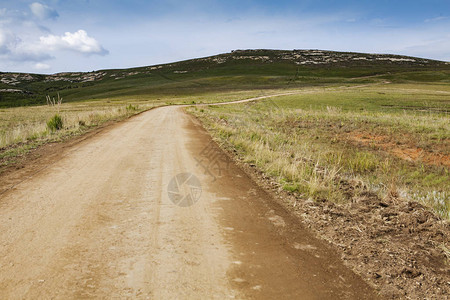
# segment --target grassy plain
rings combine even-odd
[[[152,104],[135,104],[115,103],[113,104],[100,101],[98,102],[93,102],[62,104],[60,107],[44,106],[33,106],[9,108],[0,109],[0,167],[15,162],[17,157],[23,155],[32,149],[49,142],[60,141],[74,135],[79,135],[85,132],[91,128],[102,124],[108,121],[123,119],[141,111],[151,108]],[[61,130],[51,130],[46,123],[57,114],[62,117],[63,124]]]
[[[244,99],[296,91],[295,95],[274,97],[246,103],[220,106],[194,106],[187,109],[200,118],[205,126],[220,144],[237,154],[244,161],[262,171],[271,188],[280,188],[286,191],[277,191],[288,209],[301,216],[303,222],[335,245],[344,259],[362,276],[393,298],[439,298],[446,293],[447,271],[450,258],[448,240],[448,222],[450,218],[450,63],[399,56],[318,51],[301,51],[248,50],[170,64],[122,70],[103,70],[86,73],[69,73],[49,75],[9,73],[0,73],[0,173],[26,164],[29,151],[46,143],[65,140],[108,122],[127,118],[144,110],[163,105],[211,103]],[[60,107],[45,106],[45,95],[55,96],[58,92],[64,99]],[[43,147],[35,152],[37,157],[48,150],[55,154],[61,147]],[[63,129],[55,130],[57,124],[55,114],[61,115]],[[414,201],[422,203],[437,215],[439,219]],[[46,124],[53,119],[55,124],[52,131]],[[280,186],[271,185],[276,180]]]
[[[254,163],[281,182],[285,189],[295,191],[313,199],[328,198],[338,202],[349,201],[350,194],[342,189],[342,180],[354,182],[346,185],[353,190],[360,191],[369,188],[384,194],[395,192],[427,204],[443,217],[449,218],[449,154],[450,67],[448,63],[399,56],[333,52],[327,51],[304,51],[248,50],[163,65],[122,70],[103,70],[86,73],[68,73],[49,75],[9,73],[0,73],[0,164],[9,164],[29,149],[45,143],[80,134],[107,121],[122,119],[155,106],[178,104],[195,104],[237,100],[301,89],[300,94],[275,98],[259,102],[229,106],[197,108],[197,113],[218,138],[239,150],[248,162]],[[55,96],[60,92],[64,103],[58,108],[44,105],[46,95]],[[63,123],[62,130],[49,130],[46,123],[57,113],[61,115]]]
[[[276,179],[287,190],[301,194],[303,198],[315,200],[328,199],[339,203],[352,201],[358,194],[368,190],[377,192],[381,198],[394,194],[400,198],[419,201],[429,207],[444,219],[450,219],[450,173],[450,119],[448,114],[450,110],[450,87],[445,84],[370,84],[350,87],[323,87],[305,88],[303,94],[277,97],[252,103],[191,108],[192,112],[199,116],[210,131],[220,142],[231,148],[236,149],[245,162],[253,164]]]
[[[139,97],[135,96],[124,96],[102,99],[94,99],[82,101],[64,102],[59,106],[38,105],[34,106],[0,108],[0,166],[9,164],[15,161],[16,157],[24,154],[29,150],[49,142],[60,141],[71,136],[82,134],[88,130],[109,121],[120,120],[154,107],[165,105],[207,103],[239,100],[277,92],[272,90],[245,90],[231,91],[227,93],[217,92],[204,92],[195,94],[162,96],[148,95]],[[61,130],[53,131],[48,128],[47,123],[55,114],[59,114],[64,122]]]

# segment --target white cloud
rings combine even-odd
[[[33,14],[34,15],[41,20],[50,19],[55,19],[60,16],[59,15],[56,10],[44,4],[42,4],[38,2],[33,2],[35,3],[30,4],[30,8]]]
[[[53,59],[62,51],[70,51],[87,55],[104,55],[109,54],[107,50],[103,48],[97,40],[89,36],[84,30],[80,30],[74,33],[67,32],[61,36],[53,35],[41,36],[37,39],[31,35],[26,35],[18,36],[9,30],[0,27],[0,61],[7,63],[19,63],[34,62],[33,68],[43,70],[47,69],[47,65],[42,62]]]
[[[34,66],[35,69],[40,70],[47,70],[51,68],[50,65],[43,63],[36,63]]]
[[[93,54],[104,55],[108,53],[96,39],[88,35],[85,30],[80,30],[73,33],[68,32],[60,36],[51,34],[51,29],[47,28],[42,25],[43,21],[57,17],[58,13],[53,9],[45,5],[38,2],[33,2],[29,7],[32,13],[18,10],[11,10],[0,8],[0,67],[19,65],[27,65],[32,68],[36,68],[36,63],[43,63],[48,60],[58,57],[71,57],[60,53],[64,51],[70,51],[88,56]],[[40,65],[41,69],[44,65]]]
[[[5,54],[10,52],[10,49],[9,49],[15,38],[13,34],[7,31],[5,31],[0,28],[0,54]]]
[[[4,29],[0,28],[0,57],[10,61],[33,61],[37,62],[49,59],[53,57],[38,44],[34,43],[30,41],[24,41],[12,32]]]
[[[14,46],[10,48],[10,52],[7,55],[7,59],[11,61],[24,62],[28,61],[35,62],[39,62],[55,58],[51,54],[46,52],[36,44],[24,42],[19,40]]]
[[[50,50],[69,50],[77,52],[88,55],[92,54],[103,55],[109,54],[107,50],[103,48],[97,40],[89,36],[85,30],[79,30],[73,33],[67,32],[62,36],[51,35],[45,36],[40,37],[40,44]]]
[[[28,3],[35,2],[27,11],[0,9],[0,70],[33,70],[37,63],[47,63],[51,58],[51,71],[90,70],[104,68],[113,68],[146,65],[204,56],[245,48],[264,48],[287,49],[312,48],[349,51],[405,54],[446,60],[450,60],[450,16],[431,15],[429,20],[422,19],[414,24],[403,24],[391,19],[371,19],[368,15],[350,12],[326,14],[262,14],[256,10],[251,13],[244,12],[232,18],[226,13],[213,15],[172,13],[157,15],[147,18],[132,18],[106,15],[104,10],[95,17],[79,19],[81,7],[73,3],[64,10],[64,18],[58,18],[56,22],[48,22],[49,14],[29,11],[33,5],[45,11],[45,3],[56,8],[61,7],[60,3],[72,1],[50,0],[16,0],[12,2]],[[104,55],[108,53],[103,46],[114,54],[99,59],[97,55]],[[112,21],[117,26],[106,26]],[[83,59],[76,58],[79,54],[84,55]]]

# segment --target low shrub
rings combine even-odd
[[[63,128],[63,122],[62,118],[59,114],[55,114],[47,123],[47,128],[52,132],[60,130]]]

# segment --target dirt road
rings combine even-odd
[[[198,124],[179,107],[165,107],[146,112],[117,125],[66,150],[62,158],[0,196],[0,299],[77,298],[206,299],[264,299],[300,299],[374,298],[373,291],[357,276],[344,266],[336,255],[322,242],[316,239],[262,190],[252,182],[246,174],[225,158]]]

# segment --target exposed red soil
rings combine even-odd
[[[450,168],[450,155],[442,153],[437,153],[428,151],[421,148],[410,145],[400,143],[400,144],[392,142],[388,136],[369,134],[371,133],[352,132],[348,134],[348,139],[353,142],[364,145],[371,145],[379,147],[385,151],[401,159],[412,162],[422,162],[428,165],[445,166]]]

